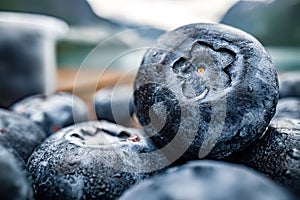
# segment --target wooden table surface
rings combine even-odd
[[[61,91],[70,92],[75,94],[84,100],[89,110],[89,118],[92,120],[97,119],[93,110],[92,103],[93,97],[95,92],[101,88],[106,87],[113,86],[117,84],[133,84],[134,79],[135,75],[131,74],[124,74],[117,71],[108,71],[104,72],[97,70],[92,69],[79,71],[78,69],[70,69],[67,68],[63,69],[57,69],[57,81],[56,83],[57,87],[57,91]]]
[[[123,73],[116,71],[105,71],[105,72],[93,69],[85,70],[70,69],[66,68],[67,69],[57,69],[57,91],[64,91],[71,92],[81,97],[84,101],[89,102],[93,94],[98,90],[103,87],[113,86],[117,84],[133,84],[134,78],[134,74],[128,74],[124,75]]]

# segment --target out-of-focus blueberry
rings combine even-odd
[[[292,199],[286,191],[267,178],[250,169],[241,166],[214,161],[194,161],[182,166],[171,168],[166,173],[144,181],[141,183],[136,185],[127,191],[121,196],[120,200],[159,200],[214,200],[218,199],[227,200],[280,200],[288,200]]]
[[[63,128],[78,122],[87,121],[88,119],[88,113],[87,108],[84,102],[80,98],[73,94],[63,92],[59,92],[49,95],[41,95],[43,94],[36,95],[26,98],[19,102],[18,102],[11,107],[11,110],[28,118],[33,121],[43,129],[45,130],[48,135],[49,135]]]
[[[14,149],[25,162],[26,162],[29,157],[33,151],[46,137],[46,133],[35,124],[35,123],[28,119],[15,113],[5,110],[0,109],[0,144],[4,146],[9,149]]]
[[[12,150],[7,149],[0,145],[0,199],[5,200],[33,200],[33,191],[30,177],[26,170],[24,161],[20,159],[16,153],[9,152]]]
[[[128,126],[133,125],[133,121],[132,121],[131,117],[133,113],[133,86],[125,85],[120,85],[113,87],[103,88],[98,91],[97,92],[94,97],[94,107],[97,119],[101,120],[105,120],[122,125]]]
[[[289,72],[281,74],[280,73],[279,80],[279,86],[280,98],[291,97],[295,97],[300,98],[300,72],[294,71],[296,72]]]
[[[286,97],[288,98],[283,98],[279,99],[276,109],[276,113],[273,119],[280,118],[289,118],[300,119],[300,98],[290,97]]]

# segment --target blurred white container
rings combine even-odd
[[[52,17],[34,14],[10,12],[0,12],[0,78],[1,82],[0,87],[0,107],[6,108],[16,101],[27,96],[38,93],[52,93],[55,89],[56,59],[55,50],[55,46],[56,40],[62,37],[67,33],[68,25],[63,21]]]

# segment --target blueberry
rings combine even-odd
[[[300,98],[300,72],[296,72],[298,71],[294,72],[290,72],[282,74],[279,77],[279,84],[280,98],[289,97],[295,97]]]
[[[210,158],[222,158],[242,149],[261,136],[274,114],[278,98],[278,84],[277,75],[270,55],[256,39],[244,32],[224,25],[216,24],[191,24],[179,28],[163,35],[154,47],[147,51],[137,74],[135,82],[134,102],[137,117],[145,131],[160,148],[168,145],[166,153],[170,160],[176,160],[179,156],[185,160],[201,158],[206,156]]]
[[[23,117],[11,112],[4,110],[0,109],[0,144],[10,149],[14,149],[18,153],[22,159],[26,162],[29,157],[33,151],[46,137],[46,133],[42,130],[35,124],[31,121]]]
[[[41,145],[34,152],[27,163],[29,171],[32,175],[35,189],[35,195],[36,199],[116,199],[126,189],[135,183],[157,172],[155,171],[144,171],[155,162],[160,163],[163,158],[157,157],[152,161],[142,155],[155,150],[155,146],[136,129],[130,129],[111,123],[104,121],[80,123],[63,129],[52,135]]]
[[[133,86],[125,85],[121,85],[113,87],[109,87],[101,89],[95,94],[94,101],[94,106],[96,115],[98,120],[105,120],[122,125],[128,126],[133,124],[131,118],[132,113],[133,115],[133,101],[132,97],[133,93]]]
[[[253,168],[267,175],[276,181],[286,186],[300,196],[300,119],[289,119],[279,118],[272,121],[264,135],[264,136],[244,150],[231,156],[229,160],[233,162],[241,163]]]
[[[298,98],[292,97],[289,97],[285,98],[279,99],[276,109],[276,113],[273,119],[280,118],[289,118],[300,119],[300,99]]]
[[[247,168],[236,165],[214,161],[205,161],[203,160],[190,162],[182,166],[171,168],[165,173],[150,179],[146,180],[141,183],[136,185],[124,193],[120,199],[121,200],[150,200],[154,199],[169,200],[179,200],[183,199],[188,200],[214,200],[218,199],[227,200],[238,200],[242,199],[249,200],[286,200],[291,199],[288,193],[270,180],[266,178],[254,171]]]
[[[33,199],[33,192],[30,178],[27,173],[25,169],[25,164],[22,159],[17,157],[17,153],[12,153],[7,149],[0,145],[0,199],[7,200],[29,200]]]
[[[18,102],[11,107],[11,110],[28,118],[33,121],[43,129],[45,130],[48,135],[49,135],[63,128],[73,124],[77,122],[88,121],[87,109],[85,104],[80,98],[73,94],[63,92],[59,92],[49,95],[41,95],[43,94],[36,95],[26,98],[19,102]]]

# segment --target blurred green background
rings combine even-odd
[[[253,35],[257,38],[267,47],[275,61],[278,71],[300,70],[300,0],[276,0],[270,1],[241,1],[235,4],[225,15],[221,21],[223,23],[237,27]]]
[[[145,49],[155,42],[156,38],[166,31],[173,28],[183,19],[182,22],[219,22],[239,28],[255,36],[270,52],[275,62],[278,71],[283,71],[300,70],[300,0],[257,0],[247,1],[227,0],[229,1],[217,0],[213,1],[203,0],[196,1],[190,0],[179,0],[175,1],[161,0],[162,4],[155,3],[153,8],[149,6],[143,8],[143,5],[151,5],[150,0],[143,0],[139,1],[127,0],[128,7],[116,5],[110,8],[106,3],[110,0],[97,1],[75,0],[1,0],[0,5],[0,11],[13,11],[43,14],[57,17],[66,21],[70,25],[70,30],[66,37],[58,42],[57,51],[57,60],[59,68],[76,68],[83,66],[90,68],[99,68],[109,66],[114,68],[127,69],[125,67],[138,66]],[[139,22],[137,17],[131,14],[135,13],[125,13],[126,8],[133,7],[132,2],[138,2],[142,5],[139,7],[141,14],[145,10],[146,18],[141,18]],[[177,16],[174,20],[168,20],[160,16],[164,15]],[[146,11],[152,9],[158,11],[150,13]],[[191,15],[187,15],[188,12],[197,14]],[[161,5],[162,9],[156,8]],[[120,15],[115,15],[118,11]],[[158,21],[162,23],[154,23]],[[103,12],[102,16],[101,8]]]

